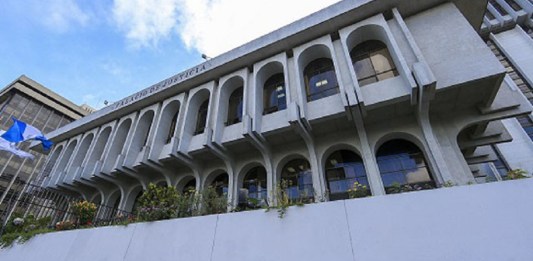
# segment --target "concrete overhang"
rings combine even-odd
[[[211,59],[201,64],[162,81],[125,98],[124,99],[47,134],[48,138],[55,142],[60,141],[117,119],[134,111],[205,83],[242,68],[251,67],[254,63],[283,52],[290,53],[292,48],[322,36],[334,33],[344,27],[380,13],[389,14],[392,8],[396,7],[403,17],[408,17],[444,3],[453,2],[466,18],[475,30],[479,32],[487,4],[487,0],[345,0],[330,6],[263,36]],[[150,92],[155,86],[158,91]],[[33,148],[38,143],[32,143]]]

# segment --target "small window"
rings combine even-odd
[[[307,101],[312,101],[316,100],[333,95],[337,94],[339,92],[338,85],[332,60],[327,58],[320,58],[315,60],[308,64],[304,70],[304,75],[306,87]]]
[[[227,117],[226,126],[227,126],[241,122],[242,122],[243,104],[243,87],[238,87],[230,96],[228,106],[228,113]]]
[[[283,73],[279,73],[270,77],[266,82],[264,86],[263,99],[263,107],[264,105],[263,115],[286,109],[286,97],[284,77]]]
[[[386,45],[380,41],[375,40],[371,40],[362,43],[353,48],[350,54],[355,72],[360,86],[366,85],[390,78],[397,76],[398,72],[388,50]]]
[[[203,102],[199,108],[198,113],[197,121],[195,131],[194,133],[195,135],[204,133],[206,125],[208,109],[208,106],[209,100],[207,100]]]

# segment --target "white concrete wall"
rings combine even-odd
[[[512,169],[523,169],[529,173],[533,173],[533,161],[530,156],[533,155],[533,143],[529,137],[524,131],[520,124],[515,118],[511,119],[502,120],[502,122],[509,133],[513,138],[512,142],[502,143],[496,145],[502,155],[502,156]]]
[[[262,210],[146,223],[132,224],[126,227],[107,227],[51,233],[39,236],[23,244],[0,250],[0,260],[78,260],[246,260],[356,260],[360,261],[399,260],[420,261],[459,260],[533,260],[533,228],[529,219],[533,214],[530,200],[533,196],[533,179],[527,179],[408,193],[351,200],[322,203],[290,208],[283,219],[279,219],[275,211],[266,213]]]
[[[531,86],[533,86],[533,41],[518,25],[514,29],[492,35],[491,36],[495,43],[529,84]]]

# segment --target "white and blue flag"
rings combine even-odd
[[[16,143],[13,143],[4,139],[1,135],[5,133],[5,131],[1,130],[0,131],[0,150],[1,150],[10,152],[22,158],[28,158],[32,159],[35,157],[30,153],[26,152],[20,149],[16,146]]]
[[[49,150],[52,147],[53,143],[46,138],[40,130],[24,122],[18,120],[13,117],[14,122],[12,126],[0,136],[0,137],[9,142],[17,144],[17,143],[29,140],[36,140],[41,141],[42,146],[45,151]]]

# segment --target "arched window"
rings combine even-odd
[[[314,199],[314,193],[312,179],[312,173],[309,162],[304,159],[296,159],[287,163],[283,168],[281,174],[281,178],[282,186],[285,190],[291,200],[302,200],[308,202],[312,202]]]
[[[398,72],[389,52],[386,45],[383,42],[375,40],[370,40],[362,43],[353,48],[350,54],[355,72],[360,86],[362,86],[379,81],[394,77],[398,75]]]
[[[377,152],[377,161],[385,189],[387,194],[426,189],[430,189],[435,187],[435,183],[432,178],[423,154],[417,146],[410,142],[403,140],[391,140],[382,145]]]
[[[230,96],[228,106],[228,112],[226,126],[227,126],[241,122],[242,122],[243,106],[243,87],[239,87],[235,91],[234,90]]]
[[[191,180],[186,183],[182,190],[182,194],[188,193],[196,190],[196,180],[197,179],[193,178]]]
[[[354,191],[352,197],[364,197],[370,195],[370,191],[368,181],[362,159],[354,152],[347,150],[339,150],[331,154],[325,162],[325,170],[328,188],[330,195],[330,200],[337,200],[351,198],[347,190],[355,188],[357,192]]]
[[[338,85],[332,60],[327,58],[320,58],[313,61],[306,66],[304,70],[304,75],[306,87],[307,101],[312,101],[339,93]]]
[[[228,189],[229,177],[227,173],[221,173],[215,178],[211,184],[211,185],[215,190],[219,196],[227,195],[228,193]]]
[[[167,144],[169,144],[170,143],[173,136],[174,136],[177,123],[178,119],[179,111],[178,109],[175,114],[173,116],[171,122],[169,131],[167,136],[166,143]]]
[[[279,73],[270,77],[265,83],[264,87],[263,98],[263,115],[267,114],[286,109],[286,98],[284,77],[283,73]]]
[[[194,133],[195,135],[204,133],[206,125],[208,110],[209,99],[207,99],[201,104],[198,110],[198,114],[197,119],[195,131]]]
[[[240,191],[239,196],[239,205],[244,208],[255,208],[259,207],[263,200],[267,199],[267,190],[266,171],[264,167],[254,167],[248,171],[244,177],[243,183],[243,187]]]

